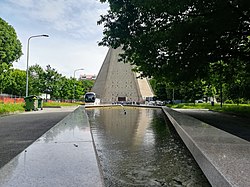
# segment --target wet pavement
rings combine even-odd
[[[3,166],[22,151],[31,144],[37,139],[66,116],[71,112],[75,110],[77,107],[65,107],[61,108],[56,108],[50,109],[45,107],[44,110],[37,111],[27,112],[6,116],[0,117],[0,168]]]
[[[89,126],[88,119],[84,111],[83,107],[79,107],[58,123],[13,159],[7,164],[0,169],[0,186],[7,187],[13,186],[24,187],[34,187],[32,186],[41,187],[59,187],[66,186],[64,187],[75,186],[98,187],[102,186],[102,180],[96,159],[95,153]]]
[[[210,185],[191,155],[163,113],[161,109],[138,108],[130,107],[118,108],[120,107],[99,108],[87,109],[87,113],[89,117],[91,129],[96,147],[98,157],[104,177],[104,182],[106,187],[148,186],[185,186],[194,187],[203,186],[205,187]]]

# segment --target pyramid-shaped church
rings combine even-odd
[[[139,75],[132,71],[132,66],[128,63],[118,62],[119,56],[123,51],[122,51],[121,47],[116,49],[110,48],[107,54],[100,70],[97,77],[94,85],[92,91],[96,93],[97,98],[99,98],[102,104],[108,104],[120,102],[128,103],[135,102],[143,103],[154,96],[153,92],[147,79],[146,78],[140,79],[142,78],[135,78]]]

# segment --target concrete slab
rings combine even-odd
[[[249,176],[250,172],[250,144],[249,142],[238,137],[216,128],[198,120],[194,118],[173,110],[163,106],[163,110],[169,118],[172,123],[180,136],[194,157],[208,179],[212,186],[216,186],[225,187],[229,186],[246,187],[250,186],[250,180]]]
[[[71,113],[32,144],[25,150],[3,167],[0,169],[0,186],[8,187],[9,186],[19,186],[23,187],[34,186],[40,186],[44,187],[49,186],[87,186],[85,187],[94,186],[103,186],[102,178],[99,170],[89,125],[87,116],[83,107],[80,107]]]

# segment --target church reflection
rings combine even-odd
[[[87,109],[87,113],[89,117],[91,128],[98,157],[104,177],[105,186],[120,186],[124,187],[129,186],[162,186],[162,184],[167,184],[171,186],[177,185],[176,180],[180,183],[198,184],[202,186],[210,186],[189,152],[165,117],[160,109],[129,107],[109,107],[101,108]],[[123,113],[125,109],[126,114]]]

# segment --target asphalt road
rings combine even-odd
[[[5,116],[0,117],[0,168],[21,152],[52,127],[60,121],[77,107],[66,107],[64,108],[44,108],[44,110],[21,113],[13,115]]]
[[[225,131],[248,141],[250,141],[250,118],[248,117],[239,117],[239,116],[210,111],[208,110],[204,110],[184,109],[177,109],[177,111],[184,113],[202,121],[208,124]]]

